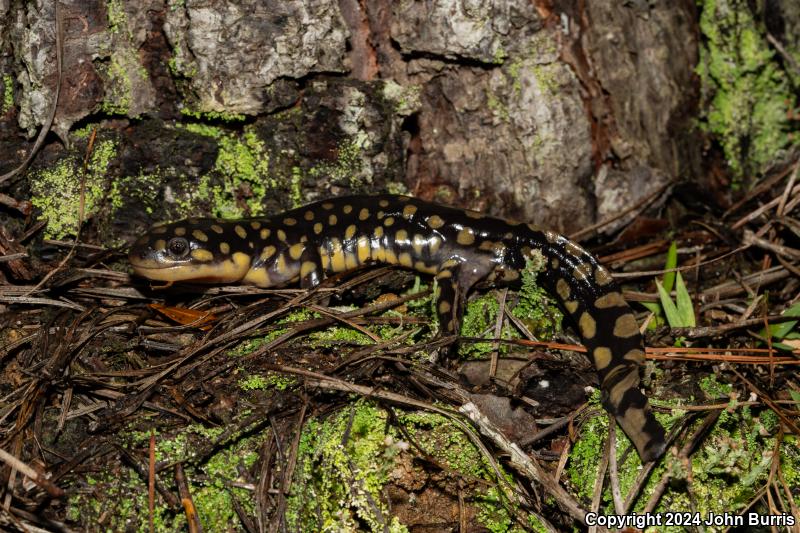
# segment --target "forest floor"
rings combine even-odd
[[[453,339],[437,339],[430,279],[387,268],[368,269],[328,280],[315,291],[186,286],[158,289],[128,275],[123,252],[86,244],[47,241],[58,253],[44,261],[51,273],[37,285],[0,285],[0,303],[6,307],[0,327],[0,477],[10,489],[0,501],[0,527],[29,531],[300,531],[325,530],[412,531],[477,531],[570,530],[592,511],[605,515],[654,512],[669,520],[703,521],[706,532],[724,530],[711,516],[797,517],[800,494],[800,379],[800,236],[798,163],[794,162],[772,172],[724,212],[708,209],[702,194],[680,186],[661,193],[659,215],[635,218],[613,242],[583,241],[617,274],[646,334],[648,351],[644,387],[671,437],[666,457],[644,466],[600,406],[595,375],[569,328],[534,289],[477,291],[470,300],[459,362],[431,356]],[[3,269],[22,268],[21,258],[8,256]],[[522,305],[538,310],[524,316],[513,311]]]

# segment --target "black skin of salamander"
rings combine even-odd
[[[137,274],[163,281],[245,282],[265,286],[276,286],[299,281],[302,287],[314,287],[329,275],[369,263],[396,264],[436,276],[440,290],[437,305],[441,334],[458,334],[467,293],[477,282],[488,281],[498,285],[515,284],[527,262],[539,251],[545,264],[538,278],[543,287],[554,296],[575,323],[599,376],[604,405],[631,439],[644,462],[657,459],[665,450],[665,432],[650,410],[646,397],[639,390],[639,371],[644,359],[644,345],[633,314],[610,275],[591,254],[558,234],[530,226],[400,195],[336,197],[272,216],[231,221],[212,219],[190,219],[154,227],[134,244],[129,256]],[[173,266],[172,270],[145,269],[146,266]],[[217,278],[217,270],[227,274]]]

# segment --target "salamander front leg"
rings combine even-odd
[[[454,259],[450,259],[441,264],[435,278],[438,284],[439,291],[436,303],[436,310],[440,326],[439,333],[440,337],[450,336],[459,334],[468,292],[476,282],[485,277],[491,269],[491,265],[470,264]],[[448,355],[452,356],[456,355],[458,344],[457,340],[449,346]]]

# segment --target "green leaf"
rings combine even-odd
[[[771,336],[776,339],[783,339],[794,329],[798,322],[799,321],[789,321],[770,325],[769,327]],[[782,313],[782,316],[795,316],[800,317],[800,302],[793,305]],[[767,337],[765,330],[763,328],[760,334],[764,337]]]
[[[680,324],[680,315],[676,306],[662,284],[656,279],[656,285],[659,293],[660,301],[669,325],[673,328],[681,327]]]
[[[647,329],[653,330],[660,326],[664,324],[663,316],[661,306],[658,302],[640,302],[644,307],[653,313],[654,317],[648,324]]]
[[[665,270],[675,269],[677,266],[677,244],[674,240],[668,248],[665,266]],[[663,285],[667,293],[671,292],[673,288],[675,279],[675,272],[666,272],[663,277]]]
[[[793,401],[798,402],[800,402],[800,392],[795,391],[793,390],[789,390],[790,397],[791,397]]]
[[[680,327],[696,327],[696,320],[692,301],[684,282],[680,272],[678,272],[676,278],[676,294],[677,312],[678,312],[681,325]]]

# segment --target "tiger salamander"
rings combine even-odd
[[[397,265],[435,276],[440,288],[436,305],[442,333],[458,334],[467,293],[476,282],[484,280],[505,284],[515,282],[533,253],[540,252],[547,263],[539,278],[542,285],[553,294],[574,321],[598,373],[605,407],[612,413],[645,462],[658,458],[665,449],[665,432],[650,410],[647,399],[639,389],[639,370],[644,361],[643,341],[633,314],[608,271],[580,246],[553,232],[484,215],[477,212],[438,205],[402,195],[348,196],[322,201],[273,216],[236,220],[193,218],[153,227],[134,244],[128,256],[136,274],[152,280],[231,283],[240,282],[263,287],[274,287],[299,281],[301,288],[313,288],[327,276],[370,263]]]

